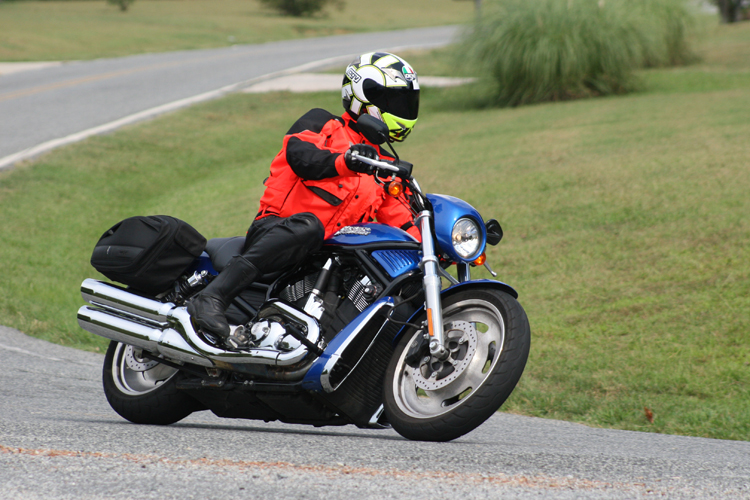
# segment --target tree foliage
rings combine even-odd
[[[713,4],[717,5],[722,22],[729,23],[737,22],[743,19],[743,0],[712,0]]]

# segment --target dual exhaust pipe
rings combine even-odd
[[[309,352],[303,344],[288,353],[272,349],[255,349],[239,352],[229,351],[215,347],[202,339],[195,330],[185,307],[178,307],[171,303],[163,303],[93,279],[85,279],[81,287],[82,298],[92,305],[81,307],[78,312],[78,321],[81,328],[96,335],[139,348],[175,361],[212,368],[221,368],[233,371],[248,371],[249,365],[265,365],[269,367],[290,368],[302,361]],[[312,344],[317,344],[320,338],[320,330],[315,319],[281,302],[276,302],[271,306],[278,309],[280,313],[304,325],[307,338]]]

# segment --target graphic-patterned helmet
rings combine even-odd
[[[343,107],[356,119],[361,115],[367,113],[383,121],[388,127],[392,141],[403,141],[411,131],[417,121],[419,104],[419,86],[416,73],[406,61],[395,55],[383,52],[375,52],[362,55],[349,64],[345,72],[342,89]]]

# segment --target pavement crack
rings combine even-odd
[[[572,476],[556,477],[541,475],[514,475],[423,470],[419,471],[410,471],[394,469],[384,469],[362,466],[332,465],[309,465],[278,461],[256,461],[208,458],[186,459],[160,457],[155,455],[46,449],[29,449],[0,445],[0,453],[38,457],[123,460],[145,468],[149,465],[160,465],[184,467],[215,468],[222,471],[233,470],[242,472],[251,471],[265,471],[275,473],[279,479],[285,479],[290,474],[298,473],[318,475],[324,475],[332,478],[348,476],[383,478],[406,481],[433,480],[461,484],[471,483],[507,487],[516,487],[546,490],[574,490],[605,491],[619,490],[647,492],[654,492],[653,488],[641,483],[617,483],[576,478]]]

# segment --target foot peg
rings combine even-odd
[[[250,342],[251,338],[244,326],[240,325],[233,329],[225,341],[226,346],[231,350],[238,351],[251,347]]]

